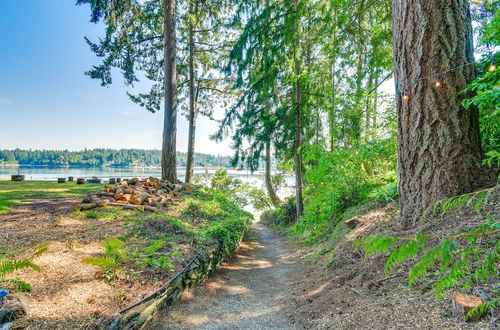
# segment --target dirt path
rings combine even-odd
[[[218,270],[203,284],[185,293],[181,301],[162,314],[152,329],[293,329],[298,327],[290,323],[287,317],[287,308],[291,308],[291,280],[299,266],[292,259],[289,249],[285,246],[284,242],[269,229],[257,222],[254,226],[255,238],[248,242],[242,244],[234,256]]]

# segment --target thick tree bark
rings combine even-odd
[[[303,210],[302,164],[301,149],[300,151],[301,141],[301,134],[302,126],[301,122],[302,118],[301,89],[300,75],[301,73],[300,56],[300,26],[299,15],[297,15],[296,30],[296,42],[294,58],[295,74],[295,125],[294,148],[295,175],[296,195],[296,209],[297,221],[302,216]],[[295,0],[295,10],[298,11],[298,4],[299,0]]]
[[[177,80],[176,57],[175,15],[175,0],[163,0],[164,36],[164,106],[165,108],[163,134],[162,157],[162,179],[175,183],[176,179],[176,121],[177,111],[176,96]]]
[[[272,183],[271,168],[271,145],[270,140],[266,142],[265,150],[266,154],[265,159],[265,182],[269,197],[274,207],[278,207],[279,206],[281,202],[274,188]]]
[[[461,105],[461,100],[464,96],[458,94],[473,78],[475,73],[472,40],[471,20],[468,0],[399,0],[393,2],[394,46],[396,93],[398,117],[398,169],[402,227],[410,228],[418,222],[424,210],[438,200],[469,192],[476,188],[481,167],[482,152],[480,143],[478,114],[475,109],[465,110]],[[441,88],[436,88],[436,78],[440,80]],[[443,75],[428,77],[446,71]]]
[[[195,52],[194,31],[194,27],[190,16],[189,21],[189,118],[188,141],[187,159],[186,168],[185,182],[190,184],[193,174],[194,152],[197,112],[195,98]],[[189,0],[189,11],[190,15],[194,15],[194,9],[193,0]]]

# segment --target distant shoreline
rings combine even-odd
[[[24,168],[74,168],[78,169],[79,168],[84,169],[82,168],[93,169],[105,168],[118,169],[156,169],[161,170],[161,165],[141,166],[128,165],[124,166],[99,166],[77,165],[42,165],[20,164],[6,163],[4,164],[0,163],[0,167],[15,168],[19,167]],[[208,169],[208,170],[221,168],[232,169],[232,167],[222,166],[195,166],[194,169]],[[185,166],[176,166],[177,169],[185,169]]]

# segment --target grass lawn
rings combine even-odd
[[[9,212],[11,209],[8,207],[13,205],[18,204],[24,201],[29,201],[38,198],[51,198],[74,197],[83,197],[85,192],[99,189],[100,185],[90,184],[76,185],[76,182],[69,182],[61,184],[56,182],[42,181],[25,181],[17,182],[5,180],[0,180],[0,214]]]

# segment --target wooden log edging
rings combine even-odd
[[[125,308],[119,312],[120,316],[117,317],[108,328],[108,330],[129,329],[145,329],[152,321],[155,314],[164,308],[173,305],[181,296],[184,290],[195,286],[208,277],[230,254],[225,252],[223,243],[219,242],[218,247],[211,252],[205,254],[199,251],[182,269],[163,286],[140,301]],[[237,242],[231,246],[230,252],[233,252],[238,247],[242,240],[245,232],[243,229]]]

